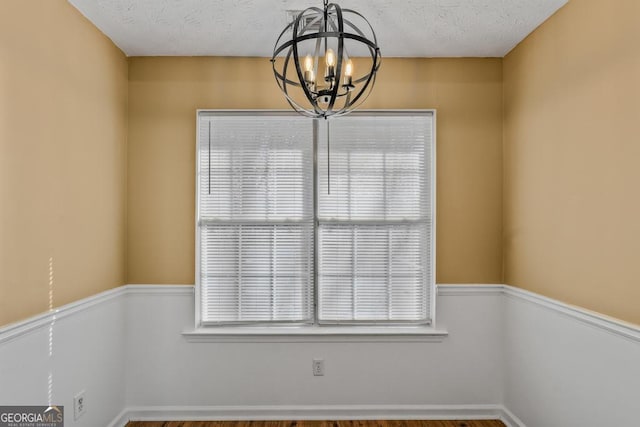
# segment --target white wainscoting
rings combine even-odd
[[[640,328],[516,288],[506,286],[505,291],[505,390],[505,406],[529,427],[591,427],[636,426],[640,424]]]
[[[80,426],[93,427],[109,425],[126,405],[124,394],[125,384],[124,346],[126,334],[124,297],[125,289],[117,288],[68,305],[46,314],[0,328],[0,405],[47,405],[49,401],[49,377],[51,373],[51,404],[64,406],[65,416],[65,426]],[[76,422],[73,410],[73,397],[84,389],[86,412]],[[50,330],[53,345],[51,355],[49,350]]]
[[[459,295],[452,291],[438,297],[437,327],[446,329],[450,335],[439,342],[302,342],[248,342],[244,343],[188,342],[181,332],[194,328],[193,296],[189,293],[179,294],[135,288],[128,296],[127,374],[128,382],[126,398],[128,405],[134,408],[178,407],[181,414],[206,408],[212,412],[219,408],[242,408],[248,413],[266,407],[316,407],[320,413],[327,414],[322,408],[375,406],[430,405],[440,407],[454,406],[499,405],[502,400],[502,337],[500,331],[503,320],[501,286],[481,292]],[[325,360],[325,377],[313,377],[311,368],[314,357]]]
[[[129,285],[91,297],[49,313],[0,329],[0,404],[42,404],[47,402],[49,370],[53,374],[52,403],[65,405],[66,426],[123,426],[127,420],[223,419],[404,418],[444,419],[499,418],[512,427],[601,427],[607,425],[633,425],[638,421],[636,408],[640,395],[640,329],[506,285],[442,285],[438,287],[436,327],[449,335],[437,341],[351,342],[338,341],[298,342],[188,342],[182,333],[193,328],[193,286]],[[80,390],[86,390],[87,413],[77,421],[73,420],[73,396]],[[311,359],[324,357],[326,374],[322,377],[311,376]],[[55,314],[53,356],[49,358],[49,327]]]

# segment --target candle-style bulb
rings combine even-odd
[[[315,76],[313,70],[313,61],[311,56],[307,54],[303,62],[303,76],[306,83],[310,85],[314,83],[315,81]]]
[[[346,63],[344,76],[343,83],[343,88],[347,90],[348,92],[354,90],[355,86],[354,87],[352,79],[353,71],[353,65],[352,60],[349,59]]]
[[[310,55],[306,55],[304,62],[304,71],[312,71],[313,65],[313,61]]]
[[[346,64],[345,72],[345,76],[352,77],[353,75],[353,65],[352,60],[348,60]]]
[[[336,66],[335,65],[336,61],[335,52],[331,49],[327,49],[325,56],[326,65],[330,67]]]
[[[331,49],[327,49],[325,53],[325,60],[326,64],[325,73],[325,81],[329,83],[331,88],[334,84],[335,78],[335,67],[336,59],[335,52]]]

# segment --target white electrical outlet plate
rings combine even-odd
[[[324,376],[325,369],[324,366],[324,360],[322,359],[313,359],[312,366],[313,375],[316,376]]]
[[[86,411],[85,391],[84,390],[80,392],[74,397],[74,420],[78,420]]]

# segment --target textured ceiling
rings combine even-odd
[[[276,38],[287,23],[289,10],[301,10],[311,6],[322,7],[322,0],[68,0],[129,56],[271,56]],[[337,0],[340,7],[358,10],[369,20],[375,30],[383,57],[502,57],[569,0]]]

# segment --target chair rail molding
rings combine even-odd
[[[22,384],[18,392],[0,388],[0,401],[40,402],[46,391],[48,370],[55,379],[53,392],[58,403],[72,407],[74,393],[85,388],[90,395],[106,402],[83,416],[80,425],[124,426],[127,420],[218,419],[321,419],[340,418],[453,419],[498,418],[511,427],[546,425],[595,427],[602,422],[596,409],[607,400],[615,425],[631,425],[636,419],[634,394],[640,387],[640,366],[629,361],[640,359],[640,327],[509,285],[499,284],[437,284],[437,324],[448,333],[427,337],[407,336],[394,340],[372,337],[351,337],[348,330],[337,337],[281,337],[281,341],[211,341],[197,336],[190,337],[202,344],[188,343],[182,333],[193,325],[194,285],[127,284],[0,328],[0,381]],[[259,368],[261,363],[270,368],[251,379],[252,389],[248,395],[221,386]],[[311,359],[316,356],[327,359],[327,375],[320,380],[312,376]],[[282,395],[268,396],[271,382],[284,378]],[[574,376],[595,366],[603,367],[590,381]],[[48,345],[51,328],[54,332],[56,358],[49,358]],[[178,392],[192,386],[189,401]],[[580,389],[573,393],[570,388],[578,381]],[[177,357],[190,363],[175,363]],[[212,356],[220,363],[210,365]],[[559,380],[562,386],[553,388]]]

